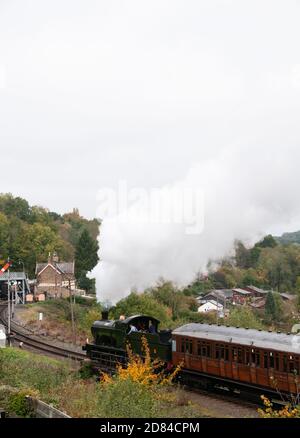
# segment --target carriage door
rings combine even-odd
[[[191,356],[193,353],[193,344],[192,340],[187,338],[183,338],[182,340],[181,347],[181,351],[184,355],[184,363],[185,363],[184,367],[189,368],[191,367],[191,363],[190,362]]]

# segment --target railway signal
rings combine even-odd
[[[3,275],[10,267],[11,265],[12,267],[12,263],[9,259],[9,257],[5,265],[1,268],[0,273],[0,275]]]
[[[7,270],[8,274],[7,284],[8,292],[8,327],[7,331],[8,341],[8,345],[10,345],[11,327],[11,303],[10,284],[10,279],[9,277],[10,273],[9,269],[12,265],[12,261],[10,261],[9,256],[6,263],[1,269],[0,272],[0,276],[4,274]]]

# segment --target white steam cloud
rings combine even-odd
[[[220,258],[231,250],[235,239],[252,242],[274,227],[296,222],[300,215],[299,189],[300,183],[299,163],[300,151],[298,146],[277,147],[271,153],[262,147],[248,147],[228,148],[212,160],[207,160],[194,166],[188,173],[183,181],[176,183],[173,187],[186,187],[202,190],[204,195],[204,220],[202,233],[188,234],[186,224],[172,223],[174,216],[172,209],[168,209],[170,220],[160,224],[147,221],[149,211],[139,222],[131,219],[145,208],[141,200],[132,203],[129,209],[127,220],[121,220],[126,212],[122,211],[113,217],[104,217],[100,241],[100,251],[101,261],[94,271],[97,278],[98,296],[100,300],[109,299],[114,302],[128,294],[133,287],[141,290],[154,284],[160,276],[182,285],[192,281],[199,270],[205,270],[207,263],[210,259]],[[161,203],[160,208],[165,208]]]

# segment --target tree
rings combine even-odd
[[[75,274],[78,281],[79,287],[89,292],[95,293],[95,280],[87,277],[87,272],[91,271],[97,264],[99,260],[98,253],[99,248],[98,241],[93,239],[87,229],[84,229],[80,236],[80,237],[76,246],[75,257]]]
[[[277,246],[278,245],[276,241],[272,235],[267,235],[259,242],[255,245],[256,247],[265,248],[273,248]]]
[[[259,265],[266,273],[269,285],[274,289],[280,291],[284,287],[288,289],[291,285],[291,276],[292,274],[290,264],[287,259],[285,251],[283,247],[279,246],[275,248],[264,248],[262,251],[261,256],[259,261]]]
[[[235,258],[236,266],[240,268],[248,268],[249,266],[249,251],[244,245],[241,241],[236,241],[235,244]]]
[[[169,328],[172,323],[171,314],[171,310],[166,306],[158,302],[155,298],[148,294],[143,293],[139,294],[132,291],[127,297],[119,301],[116,306],[112,310],[113,318],[118,319],[120,315],[125,315],[126,317],[138,314],[142,314],[152,316],[160,321],[163,327]]]
[[[277,294],[270,291],[267,295],[265,309],[265,314],[268,321],[279,321],[280,317],[281,307],[281,297]]]
[[[267,297],[265,307],[265,314],[267,318],[267,319],[272,320],[274,319],[276,312],[276,306],[273,294],[274,293],[270,292],[267,295]]]
[[[300,275],[297,279],[296,283],[296,287],[297,301],[298,308],[300,309]]]
[[[228,324],[235,327],[239,326],[240,327],[255,329],[264,329],[263,325],[251,309],[242,307],[236,307],[238,308],[234,308],[230,313],[230,316],[225,320],[227,325]]]
[[[13,216],[25,221],[29,221],[31,211],[28,203],[26,200],[19,197],[14,198],[12,194],[8,193],[9,194],[0,194],[0,210],[7,216]]]
[[[83,271],[78,279],[78,285],[80,289],[82,289],[91,294],[96,294],[96,282],[94,278],[91,278],[87,277],[87,273]]]
[[[161,279],[157,284],[156,287],[153,287],[146,290],[146,293],[152,296],[160,303],[170,308],[172,312],[173,321],[180,317],[184,314],[189,311],[197,311],[197,302],[195,298],[187,296],[175,286],[172,282]]]
[[[14,241],[14,252],[13,256],[16,260],[19,258],[23,260],[28,270],[30,275],[33,275],[36,261],[42,261],[47,260],[48,254],[55,252],[64,255],[65,245],[61,238],[48,226],[43,225],[39,223],[35,223],[32,225],[28,224],[22,225],[20,231]]]
[[[0,214],[0,250],[1,258],[5,258],[8,256],[9,244],[9,222],[5,214],[1,213]]]
[[[84,229],[80,236],[76,246],[75,257],[75,263],[76,277],[79,278],[83,272],[87,273],[93,269],[97,264],[99,260],[98,254],[99,246],[97,241],[93,240],[91,236],[88,231]]]

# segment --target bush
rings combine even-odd
[[[112,381],[112,383],[106,385],[102,385],[102,390],[99,395],[99,409],[102,417],[111,417],[112,415],[116,418],[137,418],[154,417],[158,415],[158,404],[152,391],[147,387],[130,379],[122,380],[117,379]]]
[[[251,309],[247,308],[239,307],[241,308],[235,308],[231,311],[230,316],[226,319],[225,320],[226,324],[229,324],[230,326],[237,327],[241,327],[253,329],[265,329],[265,327],[264,326],[252,311]]]
[[[32,404],[31,404],[27,398],[27,395],[36,399],[37,393],[29,389],[24,389],[17,392],[17,393],[10,396],[8,406],[9,411],[12,412],[21,417],[32,417],[34,416],[34,412]]]
[[[40,392],[44,397],[45,401],[49,399],[51,393],[54,389],[59,387],[70,378],[71,372],[65,363],[46,357],[33,355],[27,352],[18,350],[13,348],[0,349],[0,369],[1,383],[14,387],[23,389],[32,388]]]

